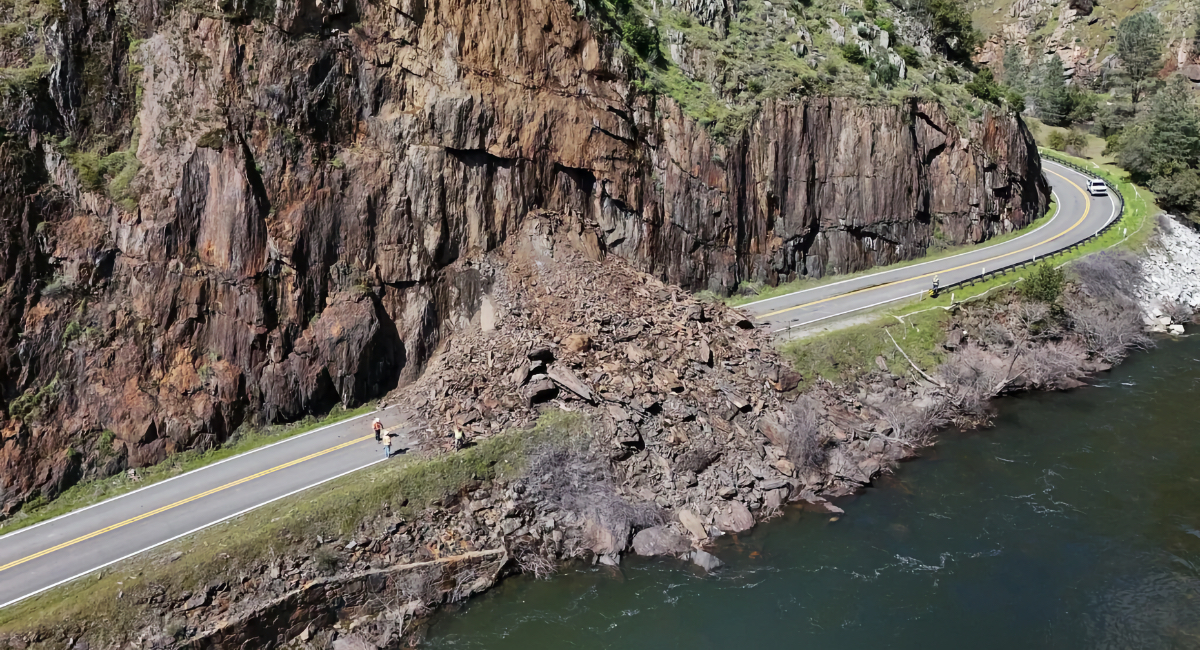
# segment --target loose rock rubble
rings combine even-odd
[[[585,413],[595,429],[592,450],[609,460],[619,493],[630,503],[653,504],[663,512],[670,532],[642,533],[639,553],[681,552],[672,535],[684,536],[699,545],[721,534],[743,532],[790,500],[851,492],[910,450],[883,436],[872,446],[869,439],[888,427],[863,418],[831,393],[805,402],[814,422],[824,422],[824,430],[811,432],[826,464],[797,465],[789,409],[801,378],[774,351],[768,333],[754,329],[744,315],[720,305],[703,304],[614,258],[602,259],[589,232],[551,212],[528,217],[522,235],[478,268],[492,283],[482,298],[476,331],[456,335],[415,385],[399,390],[388,399],[410,414],[411,426],[426,444],[448,448],[455,427],[479,438],[528,425],[547,407]],[[634,531],[626,530],[592,550],[614,563],[628,547]]]
[[[1158,237],[1146,250],[1141,261],[1145,274],[1140,296],[1148,330],[1156,332],[1184,333],[1184,325],[1200,307],[1200,233],[1170,217],[1165,216],[1159,219]]]

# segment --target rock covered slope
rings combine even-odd
[[[1127,16],[1138,11],[1150,11],[1164,26],[1167,44],[1164,68],[1167,73],[1180,69],[1193,80],[1200,77],[1200,69],[1194,66],[1200,52],[1193,51],[1196,27],[1194,11],[1187,4],[1160,0],[1108,3],[1089,0],[1001,0],[997,2],[973,2],[973,20],[986,32],[987,40],[976,57],[979,63],[995,66],[1002,63],[1006,47],[1015,47],[1026,63],[1040,62],[1045,56],[1058,55],[1063,62],[1066,75],[1083,83],[1103,82],[1106,76],[1116,74],[1119,68],[1119,61],[1116,57],[1115,37],[1118,24]]]
[[[1184,224],[1181,220],[1164,214],[1159,216],[1156,237],[1146,249],[1141,261],[1145,279],[1139,296],[1148,329],[1159,332],[1168,331],[1179,334],[1184,332],[1184,323],[1190,322],[1195,314],[1200,313],[1200,233]]]
[[[935,236],[959,243],[1025,224],[1042,211],[1048,196],[1032,140],[1017,118],[988,111],[961,131],[937,104],[913,100],[872,106],[848,98],[792,97],[768,102],[746,130],[717,141],[667,97],[640,92],[628,53],[561,0],[394,0],[390,3],[233,0],[215,3],[112,0],[93,3],[23,3],[9,8],[1,81],[4,137],[0,147],[0,339],[0,383],[7,417],[0,429],[0,513],[9,514],[36,495],[50,498],[80,478],[159,461],[174,451],[219,443],[246,421],[278,421],[368,399],[414,380],[443,339],[478,311],[486,282],[471,263],[506,240],[535,208],[568,214],[597,233],[590,246],[682,287],[730,290],[743,280],[850,271],[919,255]]]

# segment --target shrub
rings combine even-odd
[[[921,68],[921,62],[920,53],[913,47],[906,44],[902,44],[895,47],[895,51],[904,61],[906,65],[912,68]]]
[[[875,72],[878,83],[890,88],[896,84],[899,80],[899,69],[888,61],[880,60],[876,64]]]
[[[595,522],[599,526],[607,530],[620,546],[627,542],[632,530],[662,523],[662,513],[653,502],[629,503],[617,491],[611,470],[607,462],[587,448],[585,442],[573,440],[548,444],[530,455],[525,474],[529,482],[559,508]]]
[[[1010,89],[1005,94],[1005,100],[1015,112],[1020,113],[1024,112],[1026,108],[1025,98],[1023,94],[1015,90]]]
[[[1076,129],[1069,129],[1063,136],[1063,145],[1065,150],[1073,155],[1081,156],[1086,148],[1087,144],[1087,138],[1082,132]]]
[[[1052,131],[1047,137],[1047,144],[1050,148],[1061,151],[1065,149],[1065,135],[1060,131]]]
[[[1044,262],[1035,268],[1033,272],[1020,284],[1020,294],[1027,299],[1043,302],[1049,304],[1056,302],[1061,295],[1065,279],[1065,273],[1048,262]]]
[[[929,12],[936,41],[944,50],[948,58],[966,60],[983,38],[972,24],[970,15],[962,4],[956,0],[927,0],[926,7]]]
[[[789,459],[799,471],[804,472],[822,469],[826,459],[825,445],[819,429],[818,410],[820,406],[812,397],[805,395],[796,400],[782,415],[783,422],[787,436],[786,451]]]
[[[841,47],[841,52],[844,59],[848,62],[855,65],[863,66],[867,64],[868,60],[858,46],[852,43],[847,43]]]
[[[622,35],[623,39],[633,51],[643,58],[647,58],[658,45],[658,36],[656,30],[650,27],[638,16],[634,13],[629,13],[622,22]]]
[[[993,104],[998,104],[1004,95],[1005,89],[995,81],[994,76],[990,68],[985,68],[975,75],[970,82],[965,85],[966,90],[976,97]]]
[[[80,337],[83,333],[83,328],[78,321],[71,321],[66,327],[63,332],[62,338],[65,343],[69,343]]]
[[[72,284],[70,280],[64,276],[57,275],[42,289],[41,294],[46,297],[52,298],[67,294],[72,289]]]
[[[40,417],[44,411],[53,405],[58,396],[57,374],[52,381],[39,389],[29,389],[10,403],[8,409],[10,417],[24,421],[34,420]]]

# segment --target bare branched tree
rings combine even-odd
[[[1055,388],[1063,386],[1066,379],[1077,379],[1084,375],[1084,364],[1088,353],[1077,339],[1070,339],[1044,342],[1035,349],[1028,351],[1019,357],[1013,371],[1023,377],[1032,385],[1036,387]]]
[[[802,471],[819,469],[825,465],[826,455],[824,441],[820,432],[819,406],[816,400],[805,394],[791,404],[781,416],[782,423],[787,433],[787,455],[796,468]]]
[[[1009,380],[1009,368],[1013,361],[997,355],[972,342],[962,347],[947,358],[938,371],[946,385],[950,387],[955,405],[965,416],[982,417],[987,414],[987,401],[1006,385]]]
[[[1105,251],[1098,254],[1083,258],[1072,264],[1070,268],[1078,279],[1079,284],[1089,296],[1102,302],[1129,305],[1135,304],[1138,290],[1142,282],[1141,262],[1132,253]]]
[[[651,502],[631,504],[618,494],[609,464],[580,443],[548,446],[531,456],[526,473],[529,480],[540,484],[542,493],[559,507],[595,521],[610,532],[614,539],[627,541],[632,530],[660,524],[664,521],[660,508]]]
[[[1069,295],[1064,298],[1064,307],[1071,321],[1071,328],[1078,336],[1088,353],[1110,363],[1120,362],[1134,348],[1145,349],[1153,346],[1153,342],[1144,331],[1139,310],[1133,304],[1120,304],[1119,300],[1106,305],[1101,300],[1078,295]]]
[[[1168,316],[1175,323],[1186,323],[1191,321],[1194,314],[1192,309],[1186,304],[1173,300],[1168,299],[1161,302],[1161,307],[1164,315]]]
[[[947,403],[939,400],[924,408],[894,400],[888,400],[879,407],[885,421],[892,427],[894,439],[914,448],[928,446],[934,444],[934,435],[937,430],[949,424],[950,420]]]

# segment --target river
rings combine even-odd
[[[439,614],[430,626],[427,647],[504,649],[559,648],[685,649],[774,648],[1197,648],[1200,639],[1200,338],[1166,341],[1095,380],[1093,386],[1068,393],[1036,394],[1000,401],[994,428],[976,432],[943,434],[938,446],[857,496],[837,502],[847,511],[840,517],[794,510],[746,535],[723,539],[714,551],[727,565],[709,577],[676,560],[629,558],[618,571],[602,567],[569,570],[547,580],[512,579],[456,610]]]

